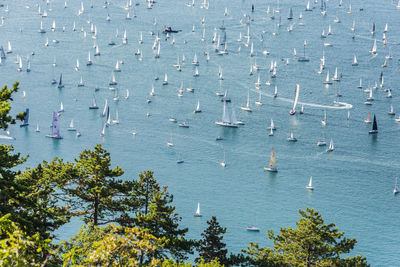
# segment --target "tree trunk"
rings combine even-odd
[[[94,226],[97,226],[98,224],[98,214],[99,198],[97,193],[95,194],[94,203],[94,209],[93,222]]]

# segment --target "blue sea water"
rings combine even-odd
[[[299,216],[298,210],[310,207],[320,210],[326,222],[335,222],[347,237],[355,237],[359,241],[352,254],[362,253],[373,266],[394,266],[399,261],[398,245],[399,200],[392,192],[400,167],[398,153],[400,138],[399,124],[388,113],[391,104],[399,112],[400,11],[392,1],[343,1],[341,8],[338,1],[326,1],[327,15],[321,16],[320,4],[312,1],[313,12],[304,11],[307,1],[210,1],[208,9],[202,8],[199,0],[194,7],[188,7],[185,1],[159,1],[149,10],[144,0],[130,9],[137,17],[126,21],[125,1],[113,0],[105,9],[103,1],[95,1],[93,6],[86,0],[84,13],[78,17],[81,1],[69,1],[66,9],[62,1],[4,1],[0,14],[5,19],[0,28],[0,43],[5,49],[11,41],[13,52],[0,64],[0,83],[11,86],[14,81],[20,81],[20,90],[14,98],[13,109],[15,113],[30,108],[30,127],[11,126],[10,132],[17,140],[3,142],[15,146],[16,151],[30,155],[26,167],[57,156],[71,161],[83,150],[100,143],[111,152],[113,162],[125,170],[124,180],[136,178],[139,172],[150,169],[161,184],[168,186],[182,220],[182,226],[189,227],[189,237],[198,239],[212,214],[228,229],[224,239],[230,251],[236,253],[253,241],[265,246],[270,245],[266,233],[269,229],[276,231],[285,226],[294,226]],[[214,124],[222,115],[223,104],[215,93],[226,89],[238,118],[247,124],[236,129],[223,128]],[[167,39],[160,33],[161,57],[155,60],[152,47],[155,36],[149,35],[150,31],[160,32],[165,24],[182,31]],[[60,117],[62,141],[44,137],[50,130],[52,112],[58,110],[62,101],[65,111]],[[120,124],[107,127],[104,138],[99,136],[105,119],[100,116],[106,98],[109,102],[112,118],[118,109]],[[223,40],[222,22],[226,28],[228,55],[217,55],[211,42],[215,27]],[[393,99],[387,98],[383,88],[373,89],[374,103],[370,106],[363,104],[368,94],[362,90],[379,82],[381,70],[384,76],[384,88],[392,88]],[[113,101],[114,92],[107,89],[116,60],[123,61],[121,72],[116,74],[120,96],[120,102]],[[300,85],[299,104],[304,103],[304,115],[289,116],[296,84]],[[75,220],[57,232],[59,239],[67,239],[77,233],[82,221]],[[255,57],[249,58],[249,47],[237,41],[240,32],[245,36],[249,24]],[[268,164],[272,146],[275,150],[279,172],[275,174],[267,173],[262,168]],[[323,83],[328,69],[333,76],[336,66],[343,75],[341,81],[326,87]],[[377,117],[379,134],[375,136],[368,135],[371,125],[363,123],[368,113]],[[335,143],[335,152],[329,153],[315,144],[324,136],[327,143],[332,138]],[[307,40],[306,53],[311,62],[299,63],[293,53],[294,47],[299,57]],[[260,74],[263,107],[255,106],[260,91],[253,86]],[[65,87],[61,90],[49,83],[53,78],[57,79],[62,72]],[[268,70],[271,60],[277,61],[277,78],[271,78]],[[191,63],[195,53],[199,59],[199,77],[193,77],[194,69]],[[169,120],[170,116],[189,123],[189,128],[180,128]],[[326,68],[321,76],[317,73],[323,52],[326,58]],[[172,66],[184,53],[185,60],[180,73]],[[240,110],[240,106],[245,105],[250,89],[251,114]],[[82,137],[66,130],[72,118]],[[184,92],[182,97],[177,96],[181,84],[195,89],[194,93]],[[267,135],[271,117],[278,129],[273,137]],[[23,57],[24,72],[17,72],[16,54]],[[339,108],[333,105],[338,91],[343,95],[338,101],[350,104]],[[203,218],[193,218],[197,202],[201,203]],[[255,59],[262,69],[250,76],[249,70]],[[333,32],[326,40],[320,38],[321,30],[327,31],[330,24]],[[88,110],[94,94],[100,110]],[[88,21],[97,26],[97,39],[93,39]],[[376,57],[369,53],[375,37],[378,45]],[[385,69],[381,67],[390,50],[393,58]],[[382,32],[388,22],[387,45],[383,45]],[[313,177],[315,191],[305,189],[310,176]],[[260,227],[260,233],[246,232],[248,225]],[[299,140],[295,143],[286,142],[291,131]],[[90,50],[94,65],[86,66],[87,55]],[[38,15],[38,5],[49,14],[44,18]],[[122,46],[122,34],[127,30],[128,44]],[[275,13],[275,20],[270,19],[272,11],[279,4],[280,13]],[[320,125],[325,109],[327,113],[327,126]],[[101,56],[94,57],[94,43],[99,46]],[[199,99],[202,113],[192,113]],[[169,85],[162,86],[164,73],[168,73]],[[359,67],[351,66],[354,54],[358,57]],[[142,49],[143,61],[134,55],[138,48]],[[293,9],[294,20],[287,20],[289,7]],[[224,81],[218,80],[218,67],[222,68]],[[354,20],[356,27],[354,41],[350,29]],[[31,73],[25,71],[28,56],[31,63]],[[38,33],[41,20],[47,33]],[[304,27],[298,24],[300,11],[303,15]],[[278,88],[278,98],[272,98],[275,84]],[[82,75],[85,87],[76,87]],[[77,58],[81,62],[79,71],[74,70]],[[148,96],[153,84],[155,88],[155,97]],[[376,26],[375,36],[370,33],[373,22]],[[57,26],[53,33],[50,28],[54,19]],[[219,166],[225,154],[226,168]],[[130,98],[124,99],[126,89],[130,90]],[[205,51],[210,52],[210,62],[206,61]],[[365,88],[357,88],[361,77]],[[200,41],[204,27],[206,41]],[[324,41],[332,43],[333,47],[324,47]],[[178,158],[184,159],[184,164],[175,164]],[[141,32],[144,44],[137,43]],[[108,46],[110,40],[115,40],[116,46]],[[172,138],[175,147],[166,146]],[[353,14],[346,14],[351,3]],[[41,133],[34,132],[38,122]],[[250,15],[251,21],[247,24],[245,15]],[[336,15],[342,23],[333,23]],[[216,141],[216,136],[223,136],[224,140]],[[294,30],[286,31],[291,23]],[[54,57],[58,66],[52,67]],[[105,21],[108,13],[112,21]],[[346,119],[349,106],[350,120]],[[271,14],[265,13],[269,5]],[[72,32],[74,21],[77,30]],[[250,12],[254,3],[255,13]],[[49,47],[44,46],[48,37]]]

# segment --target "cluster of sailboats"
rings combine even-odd
[[[272,58],[268,69],[268,63],[260,64],[260,54],[266,57],[271,53],[263,47],[259,52],[256,34],[251,27],[255,10],[254,4],[250,14],[244,14],[239,23],[244,26],[245,31],[239,33],[238,44],[238,54],[245,49],[250,62],[250,70],[248,74],[255,79],[254,85],[258,98],[253,102],[251,96],[252,89],[247,88],[247,97],[245,103],[239,107],[242,112],[250,114],[259,110],[252,107],[252,103],[259,107],[263,106],[262,95],[278,98],[278,87],[275,81],[280,78],[285,63],[288,65],[292,58],[282,58],[283,64]],[[345,79],[342,75],[343,67],[337,67],[331,68],[331,73],[327,66],[327,60],[324,49],[328,50],[334,45],[332,35],[338,34],[335,27],[341,23],[339,12],[334,18],[333,23],[318,32],[317,38],[321,37],[323,54],[320,60],[318,74],[321,74],[321,81],[326,86],[335,86]],[[77,73],[80,77],[79,81],[75,84],[79,87],[87,87],[82,74],[85,67],[85,61],[87,68],[97,64],[96,58],[102,55],[98,43],[102,37],[98,27],[88,15],[88,28],[73,22],[72,32],[81,31],[85,37],[90,36],[94,43],[92,49],[88,51],[86,59],[86,51],[84,60],[77,58],[68,69]],[[207,42],[206,49],[211,49],[217,57],[223,59],[230,56],[234,42],[227,38],[227,30],[230,26],[230,20],[226,19],[220,20],[210,37],[206,35],[206,17],[202,16],[201,21],[202,29],[199,34],[200,42]],[[235,111],[235,107],[227,93],[222,90],[222,82],[225,78],[220,64],[221,60],[218,64],[218,73],[215,78],[220,82],[220,89],[216,94],[222,103],[222,118],[215,121],[215,125],[228,128],[238,128],[245,123],[237,118]],[[153,28],[150,33],[154,39],[150,44],[152,52],[152,58],[156,64],[165,57],[160,53],[166,48],[160,44],[164,40],[173,46],[179,40],[177,35],[180,31],[166,26],[162,32],[156,29],[157,21],[154,17]],[[179,72],[185,72],[188,66],[192,67],[191,76],[198,80],[205,76],[202,68],[204,60],[202,54],[207,62],[211,61],[210,51],[191,51],[194,60],[187,62],[183,53],[179,52],[174,68]],[[114,60],[110,66],[111,76],[107,86],[114,94],[112,101],[120,101],[119,88],[120,84],[119,73],[123,73],[124,62],[118,59]],[[297,19],[294,8],[290,8],[286,18],[289,22],[287,28],[289,32],[296,31],[296,25],[305,26],[303,19],[317,8],[308,1],[305,7],[303,7]],[[50,31],[44,25],[45,18],[53,16],[49,10],[42,10],[39,4],[40,27],[37,31],[44,37],[61,30],[64,32],[67,28],[56,25],[55,19],[52,20]],[[102,125],[100,136],[105,136],[107,127],[120,123],[117,109],[115,109],[115,116],[111,117],[110,107],[107,99],[105,99],[104,108],[100,115],[102,119]],[[385,25],[381,41],[376,37],[377,33],[375,22],[368,33],[373,40],[372,47],[368,52],[375,58],[378,54],[378,44],[386,45],[388,36],[389,28],[388,24]],[[122,36],[118,31],[108,42],[108,47],[116,47],[121,44],[124,48],[132,44],[131,33],[129,28],[123,30]],[[60,109],[52,114],[51,132],[45,136],[55,139],[62,139],[59,120],[64,110],[63,104],[61,102]],[[265,12],[273,23],[272,35],[278,35],[282,22],[281,13],[278,0],[278,4],[272,11],[269,5]],[[377,89],[387,90],[387,98],[392,98],[392,89],[384,87],[384,78],[382,74],[378,83],[373,87],[368,87],[368,95],[363,104],[371,106],[374,102],[374,95]],[[303,114],[306,103],[299,102],[300,94],[300,84],[295,84],[294,96],[289,113],[292,116]],[[309,64],[312,58],[307,55],[307,41],[302,39],[300,44],[303,51],[298,56],[295,47],[293,51],[293,61],[300,62],[298,64]],[[140,45],[132,51],[139,62],[144,60],[143,50],[147,54],[144,48],[148,39],[143,36],[143,31],[138,31],[137,43]],[[30,57],[24,57],[17,55],[17,72],[31,71]],[[278,171],[274,148],[272,148],[268,164],[264,167],[265,171],[276,173]],[[136,15],[135,3],[129,0],[124,7],[126,14],[125,19],[132,20]],[[355,71],[360,64],[364,64],[363,55],[358,56],[352,53],[346,64],[353,66]],[[0,63],[14,52],[9,40],[5,49],[0,46]],[[317,142],[317,146],[327,147],[326,152],[332,152],[336,149],[332,138],[328,144],[324,139]],[[146,101],[150,105],[158,93],[159,87],[152,85]],[[105,27],[109,27],[116,17],[108,10],[101,18],[108,22]],[[78,137],[81,133],[76,126],[76,122],[72,118],[66,131],[76,132]],[[81,20],[89,12],[82,1],[77,13]],[[64,89],[63,73],[58,80],[53,78],[51,83],[59,89]],[[327,0],[320,0],[320,11],[323,16],[328,16]],[[378,131],[376,115],[374,114],[369,134],[376,135]],[[195,105],[191,110],[195,114],[202,113],[199,96]],[[169,82],[167,72],[163,71],[165,79],[160,78],[163,88],[168,88]],[[272,137],[277,129],[272,119],[267,134]],[[95,111],[99,108],[94,94],[89,109]],[[353,20],[350,30],[353,39],[358,38],[356,34],[356,24]],[[182,81],[177,93],[178,98],[183,98],[185,92]],[[26,128],[29,124],[29,109],[26,109],[27,116],[20,126]],[[392,58],[390,48],[382,67],[386,67]],[[189,121],[181,121],[175,125],[182,128],[189,128]],[[191,0],[185,4],[188,8],[197,8],[195,0]],[[206,11],[209,6],[209,2],[205,0],[198,6]],[[325,108],[321,126],[327,126],[327,114]],[[146,0],[147,9],[153,9],[155,1]],[[298,140],[291,131],[287,142],[294,142]],[[263,86],[270,87],[272,82],[271,94],[264,93]],[[223,167],[227,167],[225,152],[224,153],[224,160],[219,164]],[[263,80],[264,70],[269,71],[268,80]],[[391,103],[388,115],[396,115]],[[201,217],[200,210],[200,202],[194,216]],[[306,188],[313,190],[311,177]],[[353,14],[351,4],[347,9],[346,14]],[[171,138],[166,145],[170,147],[175,146]],[[52,46],[51,42],[47,36],[45,46]],[[230,12],[225,7],[224,17],[230,16]],[[190,86],[185,91],[193,93],[195,89]],[[129,98],[130,94],[129,89],[126,89],[125,99]],[[193,25],[192,32],[196,37],[196,26]],[[371,123],[369,112],[365,123]],[[261,33],[261,42],[265,41],[263,36],[267,31]],[[359,89],[363,89],[362,79],[360,79]],[[339,91],[334,95],[338,98],[342,96]],[[169,118],[170,122],[177,122],[176,118]],[[181,157],[176,163],[183,163],[184,161]],[[338,106],[342,103],[336,100],[334,104]],[[218,136],[216,140],[222,140],[223,136]],[[53,68],[57,65],[54,57]],[[400,118],[394,118],[396,122],[400,122]],[[106,2],[103,7],[107,7],[110,3]],[[57,43],[58,39],[53,39],[53,43]],[[69,7],[65,1],[64,8]],[[146,116],[150,117],[151,113],[147,112]],[[36,131],[40,131],[38,123]],[[165,35],[160,37],[160,32]],[[93,2],[89,7],[93,8]],[[248,68],[246,66],[246,76]]]

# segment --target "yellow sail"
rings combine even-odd
[[[270,168],[273,167],[271,168],[276,168],[276,161],[274,153],[274,149],[272,148],[270,160],[269,166],[270,164]]]

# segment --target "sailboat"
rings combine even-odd
[[[312,185],[312,176],[310,176],[309,182],[307,186],[305,187],[310,190],[314,190],[314,187]]]
[[[105,124],[104,122],[102,130],[100,134],[101,137],[104,137],[105,133],[106,126],[106,122]]]
[[[292,109],[291,109],[289,114],[292,115],[294,115],[296,112],[296,106],[298,101],[299,93],[299,86],[300,85],[296,84],[295,94],[295,98]]]
[[[334,143],[332,138],[330,141],[330,143],[328,149],[327,148],[326,152],[332,152],[334,149]]]
[[[117,60],[114,70],[114,72],[121,72],[121,70],[119,66],[119,61]]]
[[[106,118],[106,119],[105,123],[107,127],[111,125],[111,118],[110,111],[110,107],[107,107]]]
[[[226,167],[226,159],[225,150],[224,153],[224,160],[219,164],[223,167]]]
[[[25,127],[29,125],[29,108],[26,108],[25,114],[26,112],[25,118],[23,122],[20,126],[21,127]]]
[[[293,132],[292,133],[291,131],[290,136],[291,137],[287,138],[287,141],[292,142],[297,142],[297,138],[295,138]]]
[[[160,42],[158,42],[157,50],[155,56],[155,58],[160,58]]]
[[[79,71],[80,63],[79,64],[79,59],[77,59],[76,62],[75,70],[78,71]]]
[[[8,41],[7,49],[6,53],[8,54],[13,52],[12,51],[11,43],[12,42]]]
[[[37,123],[36,127],[35,132],[40,132],[40,130],[39,123]]]
[[[105,98],[105,102],[103,111],[101,115],[103,118],[105,116],[108,108],[108,100],[106,99]]]
[[[198,203],[196,212],[192,215],[195,217],[202,217],[201,213],[200,212],[200,203]]]
[[[57,139],[62,139],[62,136],[60,135],[60,131],[58,118],[58,114],[57,112],[53,112],[53,118],[51,128],[51,133],[46,135],[46,137]]]
[[[168,84],[168,80],[167,73],[165,73],[164,78],[163,85],[167,85]]]
[[[60,113],[64,112],[64,107],[62,101],[60,104],[60,110],[57,112]]]
[[[364,121],[366,123],[371,123],[370,116],[370,114],[369,111],[367,117]]]
[[[250,98],[249,93],[250,95],[250,89],[248,92],[246,106],[241,106],[241,109],[248,112],[252,112],[252,110],[250,106]]]
[[[328,85],[332,84],[332,80],[331,82],[329,75],[329,71],[328,69],[327,74],[325,81],[323,83],[327,85]]]
[[[308,1],[306,6],[305,11],[312,11],[311,7],[310,6],[310,1]]]
[[[112,120],[112,124],[119,124],[119,117],[118,110],[116,110],[115,118],[113,119]]]
[[[60,76],[58,86],[59,89],[63,88],[64,86],[62,82],[62,74],[60,74]]]
[[[198,99],[197,105],[194,111],[194,113],[201,113],[200,104]]]
[[[338,70],[336,66],[334,76],[332,77],[332,81],[340,81],[340,79],[338,75]]]
[[[192,63],[192,65],[197,66],[199,66],[199,62],[197,58],[197,54],[195,53]]]
[[[93,95],[92,104],[93,105],[89,106],[89,109],[98,109],[99,107],[97,105],[95,97]]]
[[[397,181],[397,177],[396,180],[395,186],[393,190],[393,194],[395,195],[399,193],[398,185]]]
[[[356,55],[354,55],[352,66],[358,66],[358,63]]]
[[[129,89],[126,89],[126,94],[125,99],[128,99],[130,95]]]
[[[198,77],[199,75],[199,71],[197,67],[195,69],[195,73],[193,75],[194,77]]]
[[[369,131],[369,134],[377,134],[378,132],[378,128],[376,120],[376,116],[374,114],[373,127],[372,125],[372,130]]]
[[[390,115],[395,115],[395,112],[394,112],[392,104],[390,106],[390,111],[387,113]]]
[[[126,45],[128,42],[127,33],[125,29],[124,34],[122,40],[122,44]]]
[[[110,87],[112,85],[117,85],[117,82],[114,74],[112,71],[112,77],[110,82],[109,83]]]
[[[271,117],[270,125],[269,129],[274,130],[276,130],[276,127],[272,118]]]
[[[84,86],[83,77],[81,76],[80,80],[77,85],[79,87],[83,87]]]
[[[101,55],[100,52],[99,48],[96,44],[95,51],[94,57],[95,56],[100,56]]]
[[[293,18],[293,12],[291,7],[289,10],[289,13],[287,18],[288,20],[292,20]]]
[[[271,172],[277,172],[278,170],[277,171],[276,160],[274,150],[274,148],[272,148],[271,154],[270,158],[269,167],[264,167],[264,170]]]
[[[362,78],[360,78],[360,82],[358,87],[357,85],[357,88],[362,89],[363,85],[362,87]]]
[[[218,125],[226,127],[237,128],[237,122],[234,114],[233,107],[232,109],[232,115],[230,119],[228,112],[227,113],[226,102],[224,101],[223,113],[222,117],[222,121],[218,121],[214,123],[217,125]]]
[[[69,131],[76,131],[76,128],[74,126],[74,121],[72,118],[69,126],[67,129]]]
[[[43,27],[43,22],[41,21],[39,30],[37,31],[40,33],[46,33],[46,31]]]
[[[321,122],[322,126],[326,126],[327,121],[327,117],[326,110],[324,110],[324,117],[322,121]]]
[[[89,66],[93,64],[92,60],[91,59],[91,54],[89,50],[88,55],[88,59],[86,65]]]
[[[22,72],[23,65],[22,62],[22,57],[19,56],[18,70],[17,68],[18,72]]]
[[[369,50],[370,53],[375,55],[377,52],[377,48],[376,39],[374,39],[374,42],[372,47],[370,51]]]
[[[255,104],[259,106],[262,106],[263,104],[261,100],[262,95],[261,94],[261,89],[259,92],[259,97],[257,101],[255,101]]]
[[[298,60],[300,62],[309,62],[309,58],[306,57],[306,53],[305,51],[307,43],[305,40],[304,43],[303,57],[299,57]]]

